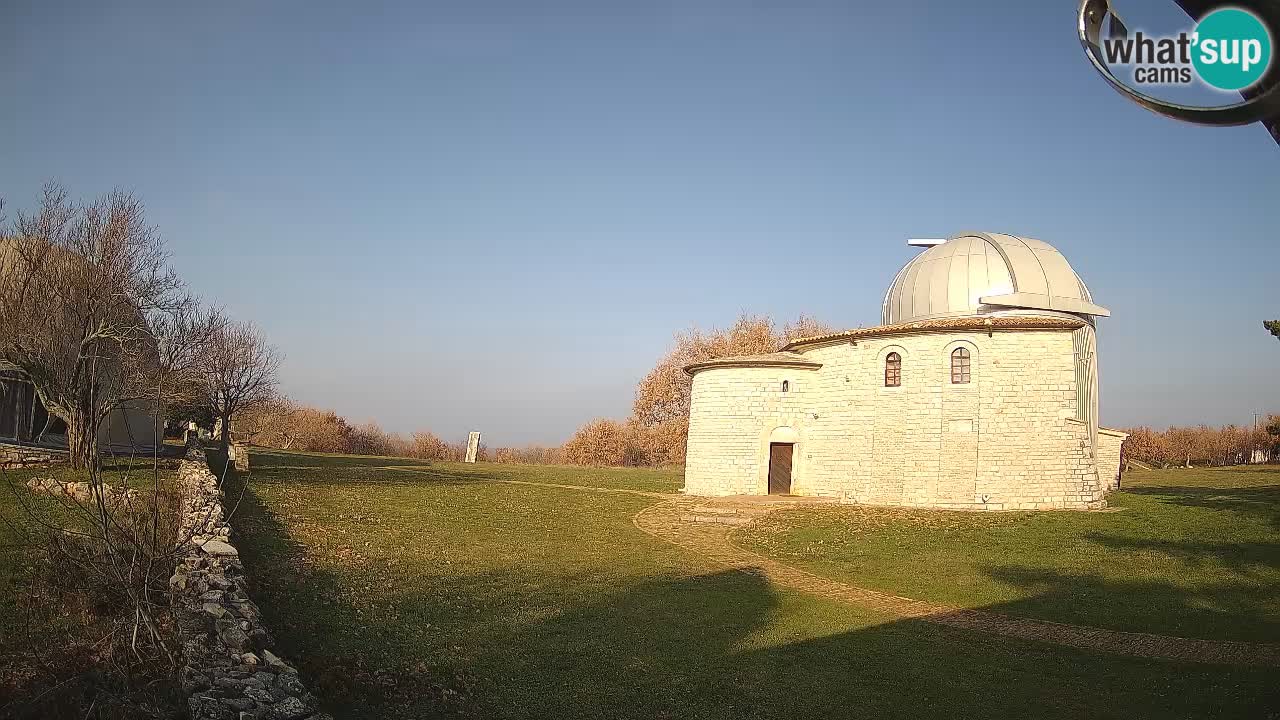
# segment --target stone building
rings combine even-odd
[[[1046,242],[1000,234],[974,232],[916,244],[928,247],[895,275],[882,304],[883,325],[792,341],[776,353],[716,359],[691,365],[692,391],[684,492],[695,495],[780,494],[831,496],[855,503],[974,509],[1096,508],[1105,506],[1105,493],[1118,485],[1122,433],[1099,427],[1095,318],[1108,316],[1060,252]]]

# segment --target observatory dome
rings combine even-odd
[[[934,244],[903,267],[895,277],[886,294],[882,308],[883,324],[892,325],[930,319],[995,314],[1036,314],[1081,316],[1090,323],[1093,316],[1109,316],[1109,310],[1094,304],[1088,288],[1057,249],[1043,241],[998,233],[966,232]]]

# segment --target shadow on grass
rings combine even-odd
[[[1180,560],[1194,567],[1220,566],[1246,579],[1280,569],[1280,542],[1252,542],[1248,543],[1232,542],[1209,542],[1140,538],[1090,533],[1083,538],[1112,550],[1128,552],[1156,553]]]
[[[986,569],[987,576],[1000,583],[1018,588],[1023,598],[984,608],[1005,615],[1128,631],[1138,630],[1171,636],[1270,643],[1280,643],[1280,606],[1273,574],[1260,582],[1253,579],[1254,570],[1232,574],[1222,581],[1183,586],[1164,581],[1135,578],[1122,581],[1091,573],[1064,573],[1038,568],[999,566]],[[1181,548],[1175,552],[1185,555],[1196,553],[1195,549]],[[1135,612],[1143,612],[1142,618],[1135,618]]]
[[[1080,652],[911,621],[879,621],[860,611],[777,590],[755,573],[726,571],[687,576],[662,574],[603,590],[577,593],[568,585],[589,584],[596,578],[543,577],[519,569],[471,575],[386,596],[320,568],[249,485],[233,522],[237,535],[253,539],[239,544],[258,600],[285,656],[299,665],[313,689],[339,717],[669,718],[1032,717],[1140,717],[1267,716],[1280,710],[1273,668],[1234,668],[1169,663]],[[1112,593],[1150,592],[1157,602],[1190,602],[1162,589],[1110,582],[1004,568],[1002,580],[1036,588],[1037,598],[986,608],[1016,616],[1034,602],[1103,602]],[[239,490],[233,477],[228,494]]]
[[[1151,497],[1161,503],[1187,507],[1226,511],[1259,517],[1271,523],[1273,527],[1280,528],[1280,484],[1252,487],[1137,486],[1126,487],[1124,492],[1136,495]],[[1280,472],[1275,479],[1280,483]]]

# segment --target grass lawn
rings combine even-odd
[[[681,484],[678,472],[437,463],[392,459],[257,452],[234,523],[256,597],[284,653],[301,666],[311,685],[341,718],[477,717],[532,718],[1034,717],[1263,717],[1280,709],[1275,669],[1202,666],[1099,655],[897,619],[772,587],[755,575],[728,571],[638,531],[631,518],[657,498],[495,482],[505,480],[671,492]]]
[[[777,513],[732,537],[739,545],[831,578],[900,595],[966,607],[982,607],[1007,614],[1102,627],[1201,638],[1280,642],[1280,467],[1137,471],[1125,475],[1123,491],[1109,496],[1109,504],[1119,512],[977,513],[844,507],[810,512]]]

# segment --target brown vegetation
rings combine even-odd
[[[1270,415],[1265,423],[1255,428],[1232,425],[1216,428],[1203,425],[1192,427],[1171,427],[1165,430],[1154,430],[1146,426],[1127,429],[1130,436],[1124,443],[1124,455],[1127,461],[1137,461],[1157,467],[1227,466],[1255,462],[1255,451],[1263,451],[1262,459],[1276,459],[1280,453],[1280,415]]]
[[[255,406],[237,414],[231,422],[236,437],[259,446],[297,451],[409,457],[427,460],[462,461],[466,453],[466,441],[448,443],[429,432],[419,431],[408,437],[384,430],[373,420],[356,426],[334,411],[296,404],[284,398],[276,398],[269,402]],[[482,442],[477,459],[488,460],[487,447]]]
[[[629,440],[626,427],[617,421],[606,419],[597,419],[586,424],[564,445],[562,455],[564,462],[576,465],[611,466],[625,465],[628,458]]]

